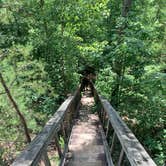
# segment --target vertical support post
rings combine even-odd
[[[62,157],[62,153],[60,144],[59,143],[59,139],[57,135],[57,132],[55,135],[54,141],[55,139],[55,145],[57,149],[59,157],[60,159]]]
[[[72,122],[73,118],[72,120],[73,116],[73,111],[72,113],[73,109],[73,102],[68,109],[67,112],[66,116],[67,128],[67,140],[69,137],[71,132],[72,126]]]
[[[70,114],[69,110],[67,110],[64,121],[64,128],[65,130],[66,142],[70,134],[70,124],[71,126],[70,121]]]
[[[122,147],[120,154],[117,166],[121,166],[123,160],[124,154],[123,148]]]
[[[103,110],[103,115],[102,119],[103,127],[105,130],[105,125],[104,127],[105,121],[106,113],[104,109]]]
[[[47,152],[44,152],[43,156],[42,157],[43,163],[44,161],[45,166],[51,166],[51,164],[47,154]]]
[[[115,144],[116,139],[116,135],[115,131],[114,131],[112,139],[112,142],[110,152],[112,154]]]
[[[98,112],[100,120],[102,116],[102,107],[101,109],[99,104]]]
[[[106,135],[105,133],[106,137],[107,138],[109,133],[110,127],[110,122],[108,117],[106,128]]]
[[[107,113],[103,108],[103,113],[104,111],[103,116],[103,128],[106,133],[107,126],[107,122],[106,124],[107,120],[108,116],[107,118]]]
[[[101,110],[101,117],[100,118],[103,125],[103,123],[104,111],[102,107]]]
[[[64,138],[63,138],[66,144],[67,142],[67,136],[64,124],[65,122],[62,123],[62,129],[61,127],[62,133]]]

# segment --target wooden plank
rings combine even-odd
[[[42,158],[44,162],[45,166],[51,166],[51,164],[47,154],[47,152],[43,152],[45,153],[43,154]]]
[[[69,150],[69,146],[68,148],[69,141],[71,137],[71,132],[69,136],[70,137],[66,137],[65,140],[64,150],[62,154],[61,160],[60,161],[59,166],[65,166],[66,159],[68,154],[67,153]],[[80,106],[80,100],[82,98],[79,98],[79,99],[78,101],[78,96],[76,95],[75,95],[77,99],[78,103],[77,102],[77,107],[75,107],[75,114],[79,113],[78,112],[78,110]],[[82,97],[80,95],[79,95],[79,97]],[[72,127],[73,129],[73,126]]]
[[[65,143],[67,143],[67,136],[64,124],[64,123],[63,121],[61,129],[62,131],[63,138]]]
[[[55,141],[55,145],[57,149],[59,157],[60,159],[62,157],[62,153],[60,144],[59,143],[59,139],[57,133],[56,133],[54,137]]]
[[[121,150],[118,162],[118,164],[116,165],[121,166],[122,164],[123,159],[124,155],[124,152],[122,148]]]
[[[110,127],[111,127],[109,119],[107,120],[106,129],[106,135],[105,133],[106,137],[106,139],[109,135],[110,131]]]
[[[43,151],[47,148],[48,144],[53,137],[59,126],[63,120],[67,110],[70,106],[74,98],[74,96],[70,96],[59,108],[52,118],[49,120],[45,126],[42,131],[29,145],[14,162],[11,166],[36,166],[41,158]]]
[[[113,152],[116,140],[117,136],[116,138],[116,133],[114,132],[113,134],[111,146],[110,151],[111,155]]]
[[[119,140],[126,155],[129,161],[132,166],[157,166],[148,154],[135,136],[127,126],[122,120],[119,115],[110,104],[107,100],[100,97],[99,98],[105,111],[107,111],[110,121]]]
[[[103,142],[104,148],[104,149],[106,156],[108,166],[114,166],[111,156],[110,149],[105,136],[104,131],[101,125],[99,127],[101,134]]]

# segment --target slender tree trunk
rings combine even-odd
[[[122,60],[117,60],[119,61],[115,62],[114,66],[114,70],[117,75],[116,84],[112,92],[111,96],[113,107],[114,105],[117,110],[120,104],[121,90],[123,82],[125,69],[125,55]],[[127,17],[127,15],[131,7],[132,0],[123,0],[121,15],[123,17]],[[119,36],[119,41],[117,42],[121,43],[122,36],[124,29],[128,26],[126,25],[122,28],[120,28],[118,32]]]
[[[68,92],[66,85],[67,86],[68,85],[65,72],[65,57],[64,53],[62,53],[61,58],[61,70],[62,74],[61,72],[62,76],[64,91],[64,95],[66,96]],[[65,25],[62,21],[61,26],[61,33],[62,39],[64,35],[64,31]]]
[[[20,119],[22,125],[24,129],[26,140],[29,144],[31,141],[30,134],[29,134],[27,125],[24,117],[20,111],[17,104],[13,98],[9,89],[6,84],[4,79],[1,73],[0,74],[0,81],[2,85],[3,86],[6,93],[9,99],[17,113]]]
[[[122,13],[122,17],[126,17],[129,11],[131,6],[132,0],[123,0]]]

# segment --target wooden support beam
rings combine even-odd
[[[55,135],[55,139],[54,137],[55,141],[55,145],[57,149],[59,157],[60,159],[62,157],[62,153],[60,144],[59,143],[59,139],[57,133]]]
[[[121,150],[118,162],[117,166],[121,166],[122,164],[123,159],[124,155],[124,152],[122,148]]]
[[[50,160],[47,154],[47,152],[44,152],[43,156],[42,157],[43,163],[44,161],[45,166],[51,166]]]
[[[105,110],[103,110],[103,121],[102,119],[103,124],[103,128],[105,131],[105,127],[107,112],[106,114]]]
[[[114,148],[117,137],[116,138],[116,133],[114,132],[113,134],[111,146],[110,151],[111,155],[113,152]]]
[[[62,124],[62,130],[61,128],[62,131],[64,142],[67,143],[67,137],[66,130],[63,122]]]
[[[110,122],[108,118],[106,128],[106,138],[107,138],[109,133],[110,127]]]
[[[105,136],[104,131],[101,125],[101,123],[99,127],[101,133],[104,146],[104,149],[106,156],[108,166],[114,166],[111,156],[110,149]]]

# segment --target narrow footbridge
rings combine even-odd
[[[136,166],[157,166],[150,157],[138,140],[132,132],[123,121],[119,115],[114,109],[108,101],[99,95],[92,84],[91,88],[83,93],[81,85],[74,94],[66,99],[53,116],[46,124],[42,131],[40,132],[26,148],[16,159],[11,166],[36,166],[40,165],[51,166],[90,166],[129,166],[127,165]],[[53,156],[58,156],[58,159],[52,160]]]

